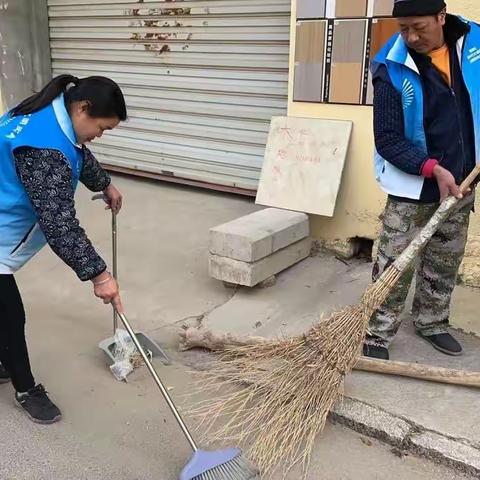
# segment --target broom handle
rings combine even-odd
[[[432,217],[423,229],[392,265],[398,272],[402,272],[407,269],[413,260],[417,257],[419,253],[431,239],[442,223],[447,219],[454,207],[460,200],[451,196],[442,202],[440,206]],[[466,194],[470,186],[480,174],[480,165],[477,165],[462,183],[460,187],[461,194]]]
[[[386,361],[361,357],[354,368],[355,370],[394,375],[429,381],[440,383],[480,388],[480,372],[469,372],[436,367],[426,365],[392,361]]]
[[[142,357],[149,371],[162,394],[177,422],[189,443],[194,452],[198,451],[198,448],[193,438],[174,403],[165,386],[156,371],[138,339],[129,322],[124,314],[117,312],[120,319]]]
[[[112,261],[113,275],[114,279],[118,282],[118,244],[117,237],[118,239],[117,230],[117,215],[112,208],[112,211],[112,246]],[[113,334],[115,334],[118,328],[118,315],[115,309],[113,309]]]
[[[117,229],[117,214],[111,209],[112,217],[111,221],[112,229],[112,260],[113,276],[118,283],[118,252]],[[113,334],[115,335],[116,331],[118,327],[118,315],[115,309],[113,309]],[[105,194],[97,194],[91,197],[93,201],[101,199],[105,201]]]

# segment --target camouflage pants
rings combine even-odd
[[[416,286],[412,311],[413,320],[417,331],[425,335],[444,333],[449,325],[449,319],[451,296],[456,283],[458,271],[464,255],[468,232],[470,214],[474,203],[474,194],[465,198],[458,204],[450,217],[440,228],[419,257],[417,264],[404,274],[394,291],[386,302],[371,318],[366,343],[388,347],[392,341],[401,324],[401,317],[413,278],[416,271]],[[415,204],[389,199],[383,214],[383,228],[379,241],[378,255],[373,270],[373,281],[395,260],[432,216],[438,206],[437,204]]]

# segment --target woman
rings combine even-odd
[[[41,384],[36,384],[31,370],[25,337],[25,314],[21,297],[13,275],[46,244],[76,273],[81,281],[92,281],[94,294],[106,303],[112,303],[117,309],[122,310],[117,283],[107,270],[105,263],[95,250],[76,218],[74,192],[79,180],[93,192],[103,192],[109,207],[118,213],[122,204],[122,196],[92,154],[84,145],[126,120],[127,112],[123,94],[116,83],[104,77],[92,77],[80,79],[70,75],[61,75],[53,80],[39,93],[27,99],[0,119],[0,362],[10,377],[15,390],[15,400],[35,423],[49,424],[60,420],[61,412],[52,402]]]

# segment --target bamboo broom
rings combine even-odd
[[[480,371],[466,371],[439,367],[417,363],[394,361],[387,361],[359,356],[353,370],[404,377],[437,383],[476,388],[480,388]],[[180,349],[184,351],[196,348],[200,348],[219,353],[233,346],[259,345],[271,341],[265,337],[251,336],[237,336],[230,334],[216,333],[204,327],[189,327],[183,329],[180,334],[181,339]]]
[[[271,478],[272,473],[279,470],[285,474],[296,465],[301,463],[306,477],[315,440],[324,427],[329,412],[339,398],[345,375],[351,372],[358,360],[358,353],[365,337],[370,318],[393,290],[401,277],[452,211],[458,202],[457,198],[449,197],[441,205],[421,232],[398,258],[364,294],[359,304],[350,306],[323,319],[306,334],[298,337],[244,346],[228,346],[207,373],[201,385],[202,392],[211,390],[216,396],[216,400],[200,404],[191,413],[200,419],[200,426],[209,440],[234,440],[247,446],[247,454],[260,468],[265,478]],[[461,191],[465,194],[469,187],[480,173],[479,165],[462,184]]]

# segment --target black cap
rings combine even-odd
[[[446,4],[444,0],[394,0],[393,16],[396,17],[424,16],[431,15],[436,15],[446,8]]]

